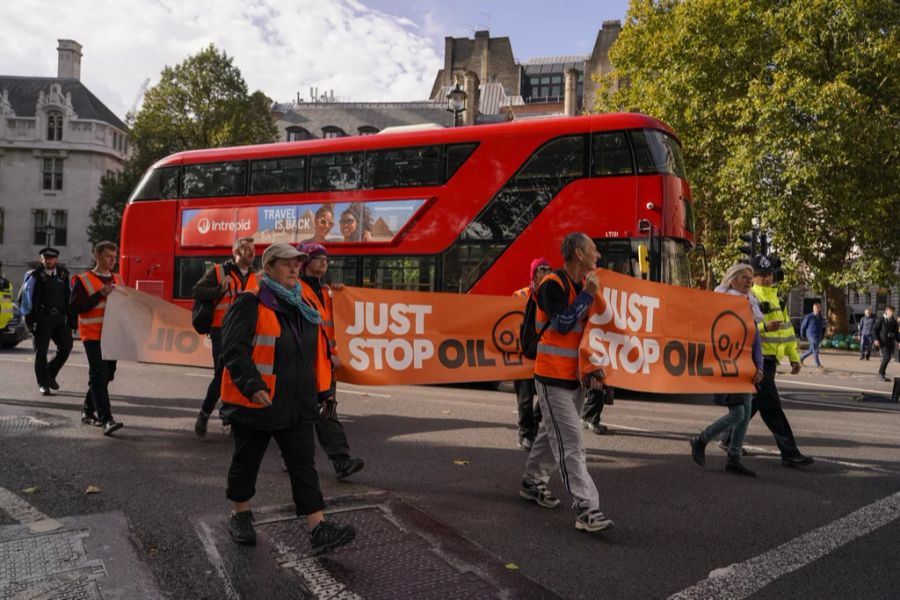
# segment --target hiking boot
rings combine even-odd
[[[332,460],[336,475],[337,480],[343,480],[347,478],[351,475],[363,469],[364,465],[364,461],[359,458],[348,457],[344,459]]]
[[[229,532],[232,538],[236,543],[244,545],[255,545],[257,540],[257,535],[253,525],[253,515],[251,510],[233,513],[232,514],[229,521]]]
[[[322,520],[309,534],[312,555],[315,556],[328,552],[330,549],[348,544],[354,539],[356,532],[352,526],[348,525],[340,525],[327,520]]]
[[[194,429],[196,435],[200,437],[204,437],[207,432],[208,422],[210,414],[205,412],[201,410],[198,415],[196,420]]]
[[[717,445],[719,448],[727,453],[729,452],[729,445],[720,439],[717,443]],[[740,456],[748,456],[749,452],[743,446],[740,451]]]
[[[539,506],[552,509],[559,506],[560,500],[554,496],[545,483],[541,482],[532,483],[527,480],[523,479],[519,493],[522,498],[536,502]]]
[[[742,465],[739,456],[728,455],[725,470],[730,473],[751,477],[755,477],[756,473]]]
[[[691,453],[693,461],[701,467],[705,466],[705,448],[707,444],[707,441],[703,440],[702,436],[690,436]]]
[[[591,532],[600,531],[606,529],[610,529],[614,527],[614,522],[608,518],[598,509],[586,509],[577,516],[575,523],[575,529]]]

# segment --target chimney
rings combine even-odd
[[[58,78],[64,78],[80,80],[80,72],[82,52],[81,53],[82,46],[74,40],[58,39]]]
[[[577,82],[579,73],[577,69],[571,68],[565,71],[564,75],[565,79],[564,90],[564,114],[567,116],[575,116],[577,111]]]
[[[475,124],[475,120],[478,113],[479,99],[479,82],[477,74],[472,71],[466,71],[464,74],[464,81],[463,88],[466,93],[466,102],[463,121],[463,125],[469,126]]]

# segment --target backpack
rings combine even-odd
[[[538,344],[542,336],[551,323],[548,319],[539,332],[536,328],[536,317],[537,305],[536,298],[539,287],[529,297],[526,303],[524,315],[522,323],[520,327],[519,337],[522,354],[527,358],[534,360],[536,357]],[[560,270],[552,272],[557,274],[563,283],[565,294],[568,298],[570,284],[567,275]]]
[[[192,326],[197,333],[202,335],[209,334],[211,331],[214,318],[215,307],[218,302],[217,300],[203,300],[195,299],[191,310],[192,322]],[[224,270],[220,265],[215,265],[216,281],[220,282],[225,275]]]

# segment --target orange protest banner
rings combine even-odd
[[[524,301],[518,298],[423,292],[408,292],[346,287],[334,293],[337,351],[343,365],[337,372],[337,380],[346,382],[373,385],[492,381],[532,378],[533,362],[523,358],[519,350],[518,333],[523,316]]]
[[[607,384],[613,387],[657,393],[734,393],[754,391],[752,378],[756,370],[752,360],[752,342],[755,328],[748,300],[741,297],[644,281],[603,269],[597,269],[600,287],[593,303],[581,342],[579,355],[581,375],[600,368],[605,372]]]

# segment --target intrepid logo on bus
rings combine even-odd
[[[215,232],[249,232],[252,226],[250,219],[238,221],[214,221],[210,222],[204,218],[198,222],[198,230],[202,235],[210,231]]]

